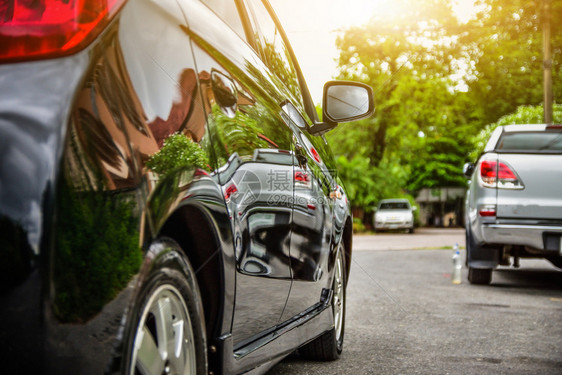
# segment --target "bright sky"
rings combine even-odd
[[[337,73],[337,66],[335,60],[338,54],[335,44],[338,31],[352,25],[361,25],[367,23],[376,12],[388,12],[393,10],[393,0],[269,0],[281,21],[296,54],[308,84],[315,104],[321,102],[323,84],[334,77]],[[473,0],[456,0],[455,12],[461,20],[465,20],[473,14]]]

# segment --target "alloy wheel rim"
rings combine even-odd
[[[171,285],[162,285],[155,290],[145,306],[135,336],[129,374],[154,375],[184,375],[196,373],[196,353],[193,330],[186,303],[178,290]]]

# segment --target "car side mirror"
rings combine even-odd
[[[329,81],[324,85],[323,104],[323,122],[315,124],[309,128],[309,132],[314,135],[320,135],[335,128],[338,123],[353,121],[371,116],[374,112],[375,107],[374,105],[373,92],[371,87],[363,83],[348,81]]]
[[[323,104],[323,121],[336,123],[353,121],[370,116],[374,111],[374,105],[372,89],[368,86],[364,84],[356,82],[340,81],[331,81],[326,83],[324,87]]]
[[[413,206],[412,209],[413,212],[417,211],[417,207],[415,206]]]
[[[463,175],[468,179],[470,179],[471,178],[474,171],[475,166],[474,163],[465,163],[463,167]]]

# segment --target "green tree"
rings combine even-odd
[[[389,162],[385,161],[381,163],[376,167],[371,166],[368,158],[359,155],[349,158],[343,155],[336,158],[336,164],[339,172],[339,176],[344,183],[347,196],[350,202],[356,218],[363,219],[368,223],[373,209],[380,200],[389,197],[407,197],[402,188],[406,184],[407,178],[407,171],[403,166],[396,162]]]
[[[455,43],[459,25],[451,10],[450,2],[427,0],[418,2],[399,1],[401,9],[394,17],[374,18],[369,25],[349,29],[338,39],[337,44],[341,52],[339,60],[340,78],[358,80],[368,83],[375,89],[376,101],[376,112],[373,117],[349,126],[340,127],[328,134],[328,138],[338,146],[336,152],[347,157],[338,159],[341,170],[362,165],[362,175],[351,179],[346,172],[342,172],[347,189],[360,192],[353,204],[367,208],[378,200],[416,192],[423,187],[444,186],[456,186],[464,184],[461,167],[470,146],[468,140],[478,131],[466,109],[472,107],[471,98],[455,88],[458,83],[452,76],[459,70],[458,60],[462,57],[461,48]],[[346,159],[350,164],[342,163]]]
[[[362,151],[375,167],[384,159],[387,148],[392,151],[403,146],[409,146],[409,142],[415,139],[419,130],[432,126],[436,116],[441,117],[440,105],[444,100],[448,100],[448,88],[451,84],[450,75],[454,68],[454,58],[457,48],[449,31],[458,23],[452,14],[450,3],[436,0],[427,0],[413,3],[405,0],[397,2],[398,11],[392,16],[381,18],[373,18],[369,25],[349,28],[336,42],[340,52],[339,63],[341,79],[353,79],[368,83],[375,89],[377,106],[375,116],[352,128],[351,135],[360,134],[365,146]],[[345,129],[339,138],[348,138]]]
[[[411,162],[411,168],[412,172],[409,179],[408,187],[410,191],[416,192],[424,188],[431,188],[447,186],[466,186],[466,180],[462,174],[462,167],[466,159],[466,154],[470,147],[467,141],[459,147],[459,140],[452,135],[443,137],[427,139],[420,151],[419,157]]]
[[[537,105],[543,101],[543,54],[542,41],[543,0],[481,0],[476,3],[481,9],[476,18],[464,25],[459,34],[459,42],[463,46],[468,69],[467,80],[469,91],[474,102],[473,114],[479,118],[482,125],[494,122],[503,115],[513,112],[520,105]],[[553,60],[553,89],[555,101],[562,97],[562,25],[558,20],[562,19],[562,1],[551,1],[551,40]]]

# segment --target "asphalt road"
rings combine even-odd
[[[463,269],[462,285],[452,285],[450,278],[452,267],[452,250],[440,249],[455,244],[464,245],[464,230],[422,230],[413,235],[405,234],[387,234],[356,237],[350,281],[348,286],[346,326],[344,352],[340,360],[328,363],[308,362],[294,354],[270,370],[268,375],[391,374],[562,374],[562,272],[543,260],[522,260],[520,270],[503,268],[494,272],[491,286],[471,286],[466,279],[467,270]],[[435,245],[428,247],[425,237],[432,237]]]
[[[374,235],[355,235],[353,245],[353,251],[370,250],[368,251],[387,250],[438,249],[452,248],[456,243],[461,247],[465,247],[465,232],[463,228],[418,228],[414,234],[408,234],[393,232],[385,232]]]

